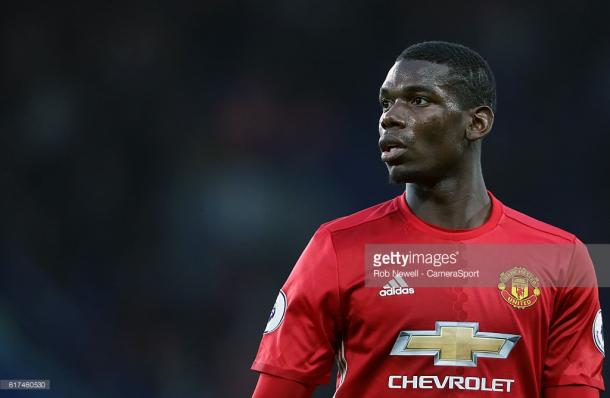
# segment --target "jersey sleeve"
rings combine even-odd
[[[602,367],[604,353],[603,342],[602,320],[597,286],[594,268],[586,247],[580,240],[575,239],[573,252],[568,271],[569,276],[566,280],[565,286],[558,287],[554,311],[549,333],[543,371],[543,388],[550,387],[572,385],[581,385],[588,386],[603,390]]]
[[[336,256],[330,232],[322,227],[314,235],[301,255],[280,292],[272,311],[254,362],[252,366],[253,370],[308,384],[323,384],[329,381],[336,349],[341,321],[339,292]]]

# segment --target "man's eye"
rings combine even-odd
[[[412,101],[413,104],[419,106],[425,106],[429,104],[429,100],[427,98],[423,97],[414,97]]]

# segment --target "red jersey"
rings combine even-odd
[[[489,193],[492,203],[491,215],[483,225],[470,230],[449,230],[431,225],[418,218],[408,207],[404,195],[357,213],[322,225],[315,234],[302,254],[276,300],[252,369],[307,384],[325,384],[329,379],[334,358],[338,363],[336,398],[371,397],[475,397],[504,396],[528,398],[541,397],[543,388],[566,385],[586,385],[602,390],[603,339],[601,314],[597,286],[538,286],[526,263],[502,273],[498,286],[480,287],[413,287],[400,277],[390,278],[384,287],[370,287],[365,284],[365,246],[373,244],[403,243],[528,244],[571,245],[573,249],[567,266],[578,267],[577,274],[594,278],[594,271],[585,246],[574,235],[536,220],[507,207]],[[549,274],[564,273],[550,261],[547,266]]]

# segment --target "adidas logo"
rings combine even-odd
[[[379,291],[379,295],[383,297],[387,296],[411,294],[415,292],[414,288],[408,287],[408,285],[401,276],[396,276],[387,283],[387,284],[383,286],[383,289]]]

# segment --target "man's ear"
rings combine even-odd
[[[495,116],[492,109],[487,106],[480,106],[470,110],[469,113],[470,120],[466,128],[465,135],[468,140],[475,141],[485,137],[491,130]]]

